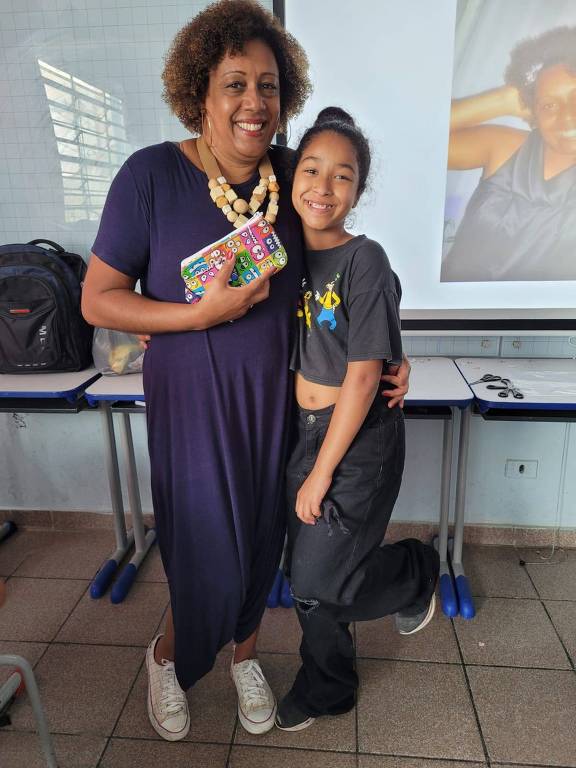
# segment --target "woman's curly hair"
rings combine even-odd
[[[533,109],[536,91],[537,80],[541,72],[551,67],[563,65],[572,72],[576,74],[576,27],[563,26],[549,30],[535,37],[523,40],[511,51],[509,64],[505,72],[504,79],[506,84],[517,88],[521,99],[526,107]]]
[[[254,0],[221,0],[210,5],[177,33],[166,56],[162,78],[164,83],[163,97],[173,112],[188,129],[196,133],[202,133],[202,108],[207,92],[210,73],[227,54],[240,54],[248,42],[257,39],[267,44],[275,55],[279,71],[280,113],[280,126],[284,128],[288,119],[299,113],[312,89],[308,76],[308,60],[303,49],[293,36],[286,31],[275,17]]]

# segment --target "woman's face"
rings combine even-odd
[[[355,149],[348,138],[332,131],[324,131],[313,138],[304,151],[295,171],[292,192],[292,201],[305,226],[311,230],[322,231],[342,228],[346,217],[357,201],[359,177],[358,162]]]
[[[572,73],[561,64],[544,70],[540,75],[537,82],[534,111],[537,126],[546,145],[560,154],[576,155],[576,75]]]
[[[208,90],[204,105],[206,116],[204,123],[204,136],[217,155],[232,162],[258,161],[265,153],[277,128],[280,112],[279,74],[276,59],[269,46],[258,39],[247,43],[242,53],[235,56],[226,55],[210,73]]]

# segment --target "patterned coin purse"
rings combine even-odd
[[[237,287],[248,283],[257,278],[266,270],[274,266],[279,270],[287,264],[287,254],[272,225],[258,212],[242,226],[217,241],[181,261],[181,274],[186,286],[185,296],[188,303],[195,303],[201,299],[205,291],[205,287],[218,273],[230,255],[235,256],[235,266],[230,281],[231,285]]]

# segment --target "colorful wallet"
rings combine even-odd
[[[201,299],[204,294],[206,285],[215,277],[231,255],[235,258],[235,266],[229,283],[236,287],[247,284],[260,276],[264,271],[273,267],[280,269],[286,265],[288,259],[286,252],[272,225],[258,212],[247,222],[224,237],[183,260],[181,264],[181,274],[186,286],[186,300],[190,303],[195,303]]]

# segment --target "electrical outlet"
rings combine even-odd
[[[505,465],[505,476],[510,478],[517,479],[525,478],[528,479],[534,479],[537,477],[538,467],[538,460],[515,460],[507,459]]]

